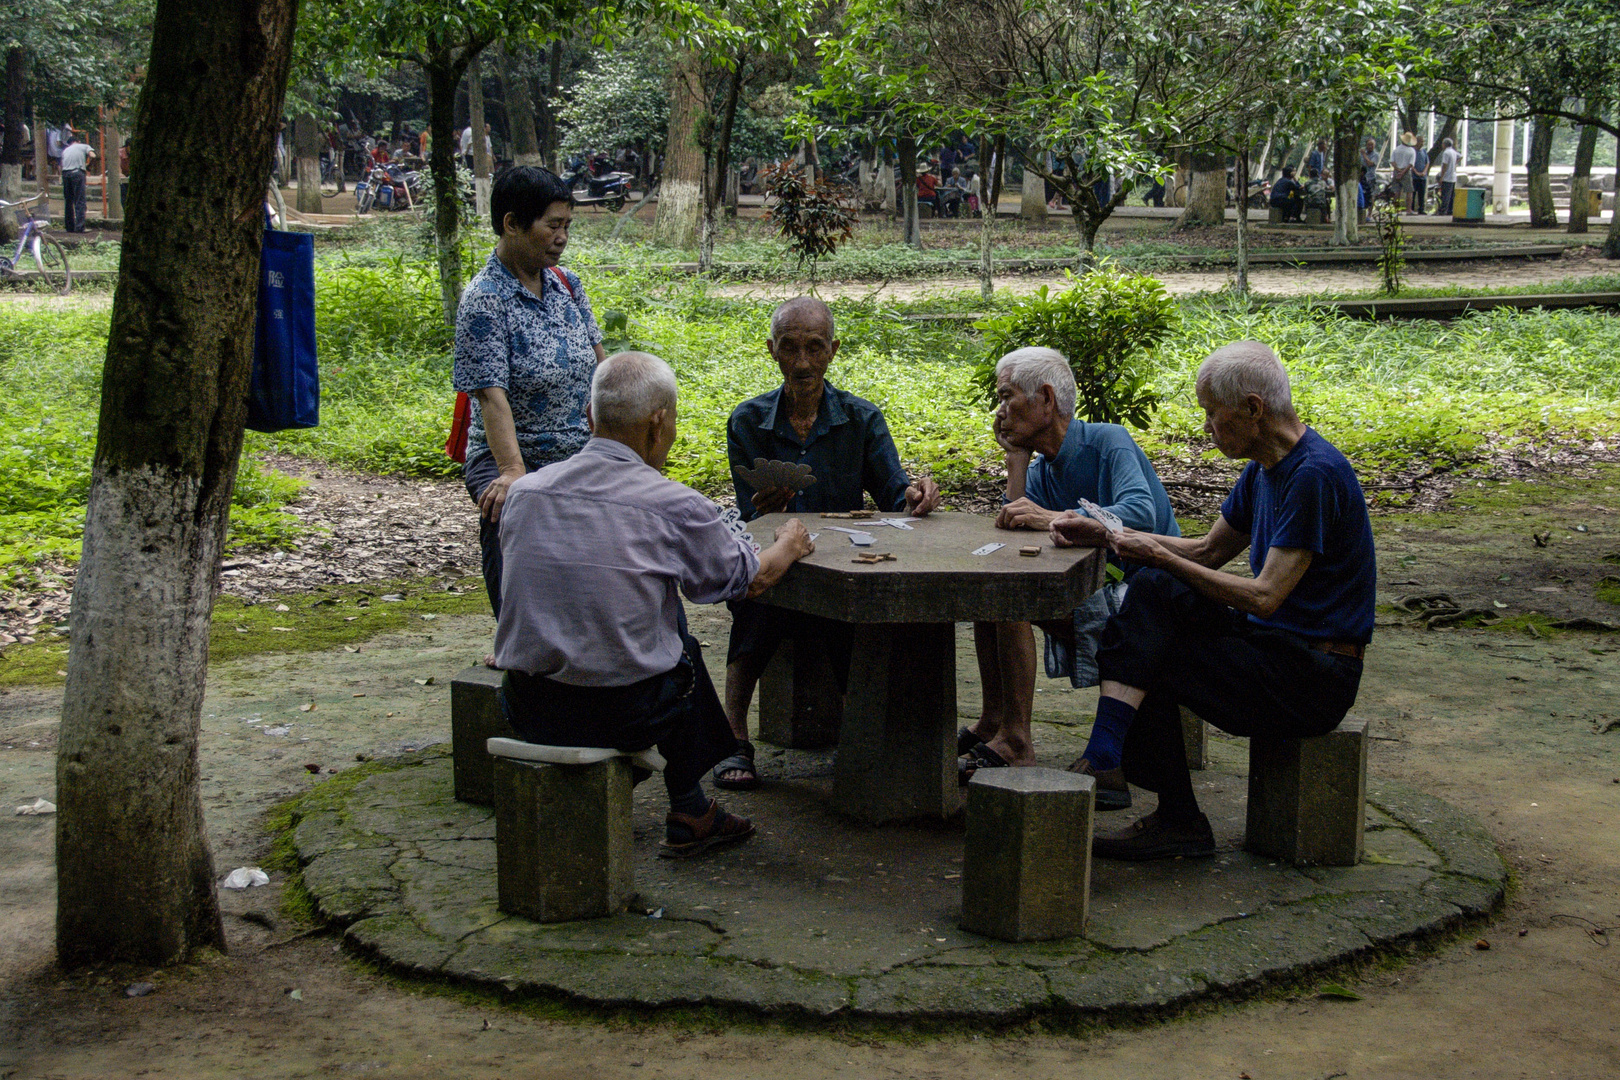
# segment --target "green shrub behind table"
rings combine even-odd
[[[1147,428],[1159,403],[1148,353],[1175,328],[1179,320],[1178,307],[1157,279],[1141,274],[1122,273],[1106,263],[1077,279],[1070,273],[1071,287],[1052,295],[1046,287],[1016,302],[1007,313],[989,317],[973,324],[983,335],[988,353],[974,371],[974,384],[993,402],[996,392],[995,364],[999,357],[1019,347],[1048,346],[1067,356],[1077,384],[1076,414],[1090,422],[1129,423],[1139,429]]]

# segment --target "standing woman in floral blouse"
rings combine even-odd
[[[526,473],[572,456],[589,440],[586,412],[595,364],[605,357],[601,334],[578,276],[557,266],[566,246],[574,207],[570,189],[558,176],[541,168],[518,165],[497,175],[491,193],[491,218],[498,241],[484,268],[470,281],[459,304],[455,338],[454,387],[473,399],[464,473],[467,490],[479,507],[483,574],[494,614],[500,612],[501,562],[498,522],[509,484]]]

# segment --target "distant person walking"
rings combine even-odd
[[[1442,149],[1439,156],[1439,195],[1435,213],[1442,215],[1452,213],[1453,202],[1459,161],[1459,155],[1451,138],[1445,138],[1442,143]]]
[[[79,141],[76,135],[70,134],[61,154],[61,166],[64,191],[64,227],[66,232],[81,233],[85,231],[86,203],[86,183],[87,163],[97,156],[87,143]]]
[[[1377,171],[1380,157],[1375,138],[1370,136],[1365,139],[1364,146],[1360,154],[1361,172],[1360,184],[1362,206],[1370,206],[1378,183]]]
[[[1415,147],[1415,161],[1412,175],[1413,181],[1412,211],[1420,216],[1426,213],[1426,199],[1428,187],[1428,175],[1431,163],[1427,149],[1419,142]]]
[[[46,133],[48,168],[60,173],[63,148],[63,140],[62,131],[53,126],[47,126]]]

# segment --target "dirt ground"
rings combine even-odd
[[[1383,614],[1356,712],[1376,721],[1372,771],[1422,785],[1487,823],[1515,874],[1515,887],[1497,919],[1405,959],[1333,974],[1362,1000],[1322,999],[1310,983],[1269,999],[1126,1029],[911,1032],[851,1025],[819,1030],[694,1014],[602,1017],[534,1003],[520,1006],[397,980],[350,957],[279,910],[280,873],[270,888],[223,895],[231,953],[171,972],[124,968],[64,976],[51,966],[51,818],[0,817],[0,1078],[170,1076],[568,1077],[582,1069],[608,1077],[1043,1076],[1295,1078],[1364,1077],[1611,1077],[1620,1074],[1620,950],[1620,723],[1620,640],[1611,634],[1420,629]],[[465,616],[367,644],[362,651],[255,657],[213,671],[203,745],[204,794],[219,873],[266,857],[263,813],[315,781],[305,764],[334,767],[447,737],[447,677],[480,653],[489,620]],[[1589,589],[1620,542],[1620,474],[1611,469],[1584,479],[1505,487],[1440,520],[1379,520],[1380,601],[1413,591],[1449,591],[1468,603],[1614,616]],[[7,807],[50,793],[57,692],[14,690],[0,699],[0,792]],[[1089,719],[1090,697],[1043,681],[1036,737],[1058,745]],[[692,623],[718,665],[725,613],[698,608]],[[976,676],[961,665],[961,711],[977,710]],[[1216,760],[1242,765],[1242,742],[1213,739]],[[1567,525],[1539,549],[1529,536],[1546,521]],[[125,986],[152,981],[154,993],[129,999]]]

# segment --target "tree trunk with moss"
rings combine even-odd
[[[1349,246],[1357,244],[1359,239],[1358,210],[1359,197],[1360,153],[1354,126],[1346,123],[1341,119],[1335,126],[1334,157],[1333,168],[1336,192],[1334,203],[1334,234],[1330,244],[1337,246]]]
[[[1204,226],[1224,226],[1227,192],[1225,154],[1219,150],[1201,149],[1192,153],[1191,174],[1186,205],[1175,224],[1176,229]]]
[[[922,246],[918,207],[917,176],[917,149],[915,139],[909,135],[898,138],[899,180],[903,219],[903,243],[920,250]]]
[[[1567,231],[1572,234],[1583,234],[1587,232],[1590,213],[1590,179],[1599,128],[1593,125],[1585,125],[1581,131],[1576,150],[1571,187],[1569,220]]]
[[[705,111],[702,89],[702,57],[688,51],[679,57],[671,74],[669,122],[665,158],[654,226],[654,239],[657,243],[680,248],[691,248],[696,243],[702,204],[704,156],[696,140],[696,131]]]
[[[79,568],[73,592],[69,651],[57,757],[57,955],[65,968],[116,961],[145,965],[181,962],[199,947],[225,945],[199,790],[198,748],[212,609],[246,412],[268,165],[287,80],[297,6],[295,0],[243,0],[230,6],[198,0],[157,0],[151,52],[134,128],[137,146],[174,148],[136,156],[101,390],[101,409]]]
[[[537,136],[534,107],[528,78],[519,72],[513,71],[515,67],[504,46],[496,46],[495,57],[505,104],[513,161],[515,165],[538,166],[543,164]]]
[[[319,157],[321,148],[321,134],[316,118],[307,114],[294,118],[292,137],[297,185],[296,209],[301,213],[321,213],[323,204],[320,183]]]
[[[1549,176],[1552,141],[1557,124],[1555,117],[1537,116],[1532,127],[1527,167],[1528,197],[1531,218],[1530,225],[1534,228],[1554,228],[1558,222]]]
[[[26,77],[23,52],[20,46],[14,46],[6,50],[3,92],[3,128],[0,132],[0,199],[17,202],[22,196],[22,168],[25,155],[24,124]]]

